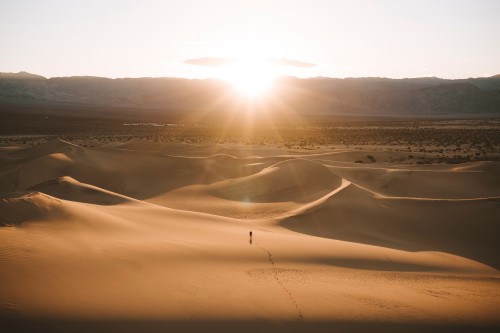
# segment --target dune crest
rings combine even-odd
[[[51,219],[58,215],[61,211],[62,202],[59,200],[48,195],[35,191],[29,192],[15,192],[8,195],[4,195],[0,197],[0,209],[1,213],[0,220],[0,224],[6,226],[17,226],[29,221],[36,220]]]
[[[306,201],[311,196],[320,196],[325,193],[340,185],[340,178],[334,175],[325,167],[320,164],[306,160],[294,159],[277,163],[264,169],[256,174],[234,180],[227,180],[211,185],[210,192],[215,195],[227,199],[237,201],[263,202]]]
[[[500,268],[500,262],[496,256],[493,235],[500,232],[500,226],[497,220],[500,210],[496,199],[484,200],[451,201],[433,200],[417,200],[386,197],[381,198],[369,191],[352,184],[341,191],[314,205],[282,220],[280,224],[292,230],[316,236],[414,251],[437,250],[464,256],[486,263],[496,268]],[[477,216],[482,216],[481,220],[477,221]]]
[[[111,205],[129,202],[133,202],[137,200],[109,191],[102,189],[98,187],[80,182],[68,176],[58,177],[58,178],[41,183],[29,188],[32,190],[37,191],[62,199],[74,201],[83,202],[99,205]]]

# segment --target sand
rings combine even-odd
[[[161,144],[138,141],[88,148],[58,140],[35,146],[3,149],[0,153],[0,322],[11,331],[84,332],[210,332],[309,332],[494,331],[500,328],[500,162],[474,162],[457,165],[398,165],[394,163],[353,164],[360,151],[335,151],[293,152],[271,147],[222,145]]]

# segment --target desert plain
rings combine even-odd
[[[3,136],[0,151],[0,320],[5,331],[70,332],[389,332],[444,332],[497,331],[500,327],[500,165],[497,129],[464,122],[431,123],[411,143],[403,136],[412,129],[402,129],[400,141],[383,134],[378,140],[363,140],[390,127],[333,128],[333,133],[359,133],[356,138],[314,141],[321,130],[314,128],[298,136],[309,141],[256,142],[266,136],[254,136],[252,142],[197,139],[181,140],[128,134],[104,136]],[[448,141],[439,145],[443,127],[453,131]]]

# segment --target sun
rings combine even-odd
[[[224,79],[232,84],[236,92],[244,97],[252,99],[262,97],[270,91],[277,76],[275,68],[268,62],[262,59],[254,58],[242,58],[236,60],[224,68],[222,75]]]

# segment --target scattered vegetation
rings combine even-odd
[[[270,145],[291,150],[346,149],[355,149],[361,151],[392,151],[394,155],[377,162],[376,154],[368,154],[365,158],[354,160],[355,163],[393,162],[418,164],[441,163],[451,164],[482,160],[500,160],[500,119],[472,120],[401,120],[371,121],[354,120],[334,122],[330,120],[319,123],[280,123],[274,126],[258,124],[250,128],[242,125],[234,126],[213,123],[183,123],[176,119],[178,126],[124,126],[127,122],[122,120],[102,118],[83,119],[74,117],[56,118],[25,114],[21,116],[12,113],[0,112],[0,144],[21,144],[32,145],[58,138],[91,148],[110,143],[125,142],[135,139],[161,143],[174,142],[192,144],[225,144]],[[159,119],[141,120],[137,123],[159,122]]]

